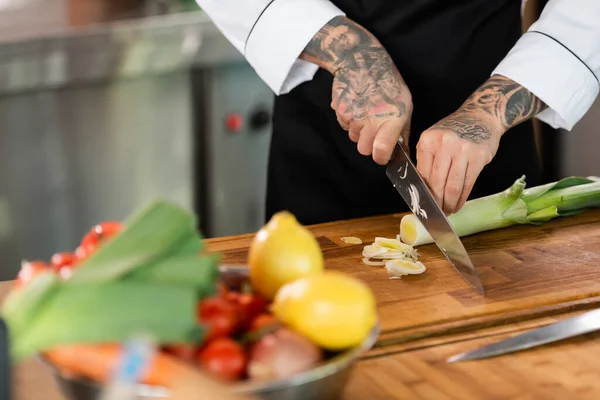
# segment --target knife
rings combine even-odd
[[[585,334],[600,330],[600,309],[584,313],[574,317],[538,328],[517,336],[484,346],[478,349],[453,356],[448,359],[449,363],[482,359],[520,351],[550,343]]]
[[[468,283],[483,295],[485,291],[477,271],[459,237],[451,226],[445,214],[436,203],[430,190],[418,173],[405,150],[401,145],[401,140],[396,145],[391,158],[386,167],[386,174],[396,189],[428,232],[442,252],[451,264],[463,278]]]

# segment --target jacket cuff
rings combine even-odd
[[[341,10],[327,0],[273,0],[259,17],[250,33],[245,46],[245,57],[255,70],[261,79],[277,94],[285,94],[301,83],[311,80],[318,69],[317,65],[298,58],[306,46],[322,27],[335,17],[345,15]]]
[[[546,104],[548,108],[535,116],[555,128],[570,130],[584,115],[591,107],[600,90],[597,80],[588,67],[569,50],[553,39],[537,32],[529,32],[523,35],[505,58],[492,73],[492,75],[501,75],[511,79],[527,89]]]

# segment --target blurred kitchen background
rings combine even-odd
[[[14,278],[22,258],[48,260],[55,251],[73,251],[86,231],[98,221],[121,219],[145,202],[160,196],[197,212],[201,231],[208,237],[254,232],[263,224],[263,207],[273,94],[192,0],[0,0],[0,280]],[[571,174],[585,175],[600,174],[600,158],[596,154],[600,146],[600,100],[571,133],[558,132],[538,123],[542,159],[547,181]],[[542,4],[530,0],[529,11],[535,14]]]

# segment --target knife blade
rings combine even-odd
[[[448,359],[450,363],[488,358],[516,352],[551,343],[600,330],[600,309],[584,313],[568,319],[547,325],[507,339],[481,347],[478,349],[453,356]]]
[[[445,214],[436,203],[432,194],[427,185],[420,176],[405,150],[401,145],[401,141],[397,143],[391,158],[386,167],[386,174],[396,189],[431,236],[440,250],[465,281],[483,295],[485,291],[478,273],[460,239],[450,224]]]

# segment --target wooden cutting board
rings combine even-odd
[[[363,246],[372,242],[376,236],[395,237],[399,230],[400,215],[378,217],[331,223],[312,227],[325,254],[327,268],[343,271],[367,282],[376,295],[382,326],[382,332],[378,347],[430,337],[474,330],[579,309],[600,306],[600,210],[592,210],[576,216],[555,219],[541,226],[515,226],[462,238],[463,242],[479,270],[487,291],[486,297],[481,296],[462,279],[434,245],[419,247],[422,262],[429,268],[424,274],[391,281],[383,268],[363,265],[361,254]],[[209,240],[209,248],[224,252],[224,263],[245,263],[252,235]],[[340,240],[345,236],[356,236],[363,239],[364,245],[348,245]]]
[[[480,347],[558,320],[557,318],[548,317],[448,338],[442,344],[423,343],[410,349],[404,345],[386,347],[386,352],[357,363],[342,400],[421,400],[437,399],[441,400],[520,399],[551,399],[562,400],[566,399],[593,400],[600,398],[600,373],[597,366],[600,355],[600,333],[582,336],[520,352],[482,360],[451,364],[445,361],[451,356]],[[562,319],[576,314],[561,315]]]

